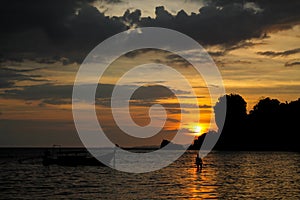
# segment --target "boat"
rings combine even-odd
[[[66,166],[107,166],[101,162],[96,158],[91,155],[86,151],[62,151],[60,147],[57,152],[57,150],[50,152],[49,150],[45,151],[43,158],[42,163],[45,166],[53,165]],[[109,161],[112,160],[112,159],[114,155],[112,154],[106,154],[108,155],[104,155],[105,159]]]

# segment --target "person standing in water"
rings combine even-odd
[[[197,153],[196,160],[197,172],[202,170],[203,163],[201,158],[199,157],[199,153]]]

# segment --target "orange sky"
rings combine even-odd
[[[4,69],[15,70],[21,75],[33,77],[33,79],[21,79],[14,81],[13,85],[0,88],[0,126],[1,138],[0,146],[48,146],[56,143],[68,146],[79,146],[80,142],[73,124],[71,100],[72,85],[80,65],[76,62],[64,63],[60,61],[42,64],[33,60],[25,59],[21,62],[8,60],[0,65]],[[248,102],[247,108],[249,112],[262,97],[276,98],[283,102],[295,100],[300,97],[300,67],[299,52],[300,25],[295,24],[288,29],[271,31],[267,37],[244,40],[234,46],[231,50],[223,45],[205,45],[206,50],[210,53],[222,75],[226,93],[238,93]],[[125,72],[133,66],[158,61],[173,67],[186,77],[194,88],[200,107],[200,123],[191,115],[187,114],[190,120],[190,124],[185,124],[181,127],[188,133],[199,135],[198,131],[204,132],[210,129],[218,130],[215,125],[210,126],[210,118],[213,114],[212,103],[209,98],[208,87],[200,77],[196,75],[192,66],[185,62],[179,61],[177,57],[171,59],[168,57],[169,53],[151,50],[132,57],[123,56],[113,63],[100,80],[100,84],[115,84],[120,74]],[[146,106],[136,105],[133,101],[132,112],[133,119],[140,125],[146,125],[149,120]],[[175,131],[178,127],[180,116],[176,107],[170,107],[169,118],[163,131]],[[106,112],[107,106],[98,105],[97,110],[103,124],[115,132],[111,117]],[[161,98],[146,103],[161,103],[165,105],[176,102],[176,98]],[[107,15],[117,15],[124,9],[121,5],[107,10]],[[162,138],[172,138],[172,133],[167,136],[163,134],[151,140],[146,144],[155,145]],[[178,81],[162,71],[160,71],[162,77],[167,77],[166,84]],[[194,4],[182,4],[188,12],[194,12]],[[185,103],[189,104],[189,92],[181,95],[185,96]],[[145,81],[145,85],[153,85],[150,80],[144,80],[141,75],[140,81]],[[143,10],[150,16],[155,15],[148,8]],[[174,90],[187,91],[179,84]],[[130,1],[136,7],[141,5],[136,1]],[[176,8],[176,4],[170,3],[168,8]],[[128,80],[128,84],[134,84],[134,80]],[[194,108],[186,108],[187,113]],[[99,10],[104,8],[97,4]],[[189,57],[195,56],[191,52]],[[58,86],[64,86],[63,90]],[[217,55],[220,51],[222,54]]]

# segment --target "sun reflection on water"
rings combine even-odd
[[[205,160],[204,158],[203,163],[203,169],[199,172],[197,172],[196,166],[193,166],[188,169],[188,173],[190,174],[192,179],[189,185],[190,187],[188,188],[189,192],[190,199],[217,199],[219,195],[218,196],[216,181],[216,173],[214,170],[214,168],[210,168],[209,166],[211,162],[210,160]],[[189,159],[193,159],[195,158],[191,155]],[[189,162],[194,164],[193,160]]]

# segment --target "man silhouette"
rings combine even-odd
[[[199,153],[197,153],[196,160],[197,171],[198,171],[202,170],[202,166],[203,164],[202,160],[199,156]]]

